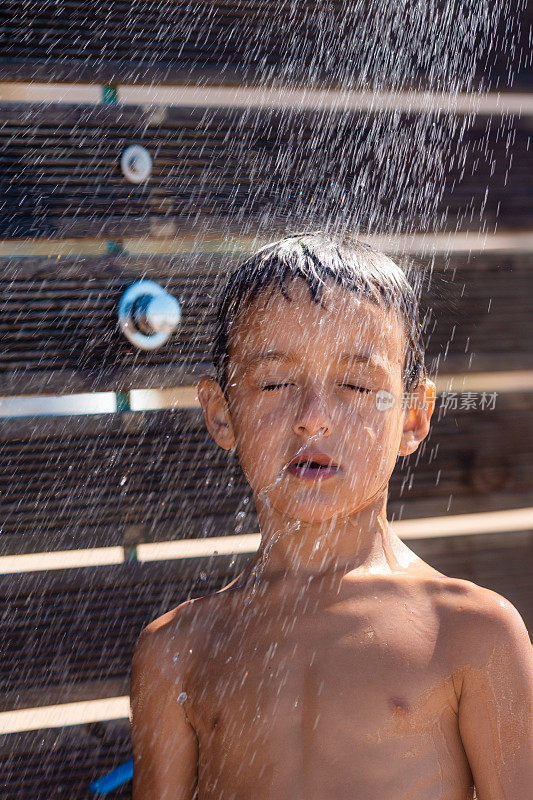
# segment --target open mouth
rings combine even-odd
[[[334,476],[340,471],[340,467],[328,456],[322,453],[303,453],[290,462],[287,468],[289,473],[299,478],[310,480],[323,480]]]

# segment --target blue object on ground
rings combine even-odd
[[[120,786],[133,778],[133,758],[117,767],[109,773],[96,780],[90,784],[89,788],[91,792],[99,794],[105,794]]]

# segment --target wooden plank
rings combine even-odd
[[[20,708],[16,710],[1,712],[0,717],[0,730],[1,734],[22,733],[31,730],[59,728],[74,725],[83,725],[120,719],[127,719],[129,714],[129,698],[127,694],[123,696],[69,703],[62,703],[51,706]]]
[[[58,800],[87,800],[90,795],[88,788],[92,781],[108,772],[131,757],[131,743],[128,720],[70,727],[48,731],[29,732],[25,734],[13,734],[0,737],[0,779],[5,798],[12,800],[47,800],[52,797]],[[113,792],[113,800],[129,800],[131,796],[131,782]]]
[[[184,1],[156,6],[148,2],[137,2],[134,9],[124,1],[95,5],[89,17],[81,0],[58,3],[47,1],[21,8],[14,0],[1,4],[0,19],[4,56],[0,70],[2,79],[154,83],[210,81],[235,84],[271,78],[313,83],[321,80],[342,85],[368,84],[374,75],[380,75],[380,82],[394,86],[399,82],[422,89],[429,86],[492,87],[506,92],[514,79],[514,88],[531,89],[531,72],[528,66],[528,34],[533,14],[530,3],[515,5],[512,16],[496,6],[483,18],[468,6],[454,8],[454,14],[444,13],[440,2],[430,9],[413,9],[402,21],[403,36],[399,36],[397,10],[371,2],[347,5],[339,0],[293,3],[281,0],[266,5],[255,0],[199,2],[193,8]],[[414,41],[419,52],[432,54],[432,58],[407,58]],[[457,36],[458,29],[470,32],[468,37]],[[461,62],[461,74],[454,69]],[[369,60],[375,66],[369,73]]]
[[[0,712],[59,705],[66,703],[84,702],[88,701],[125,696],[129,694],[129,674],[120,677],[110,679],[80,681],[58,685],[30,687],[18,687],[15,691],[11,691],[9,686],[6,687],[6,694],[0,698]],[[1,739],[4,734],[0,734],[0,753],[1,751]]]
[[[0,684],[2,688],[2,710],[24,707],[30,697],[36,698],[38,688],[44,691],[37,705],[43,705],[64,686],[71,700],[80,699],[80,691],[76,692],[77,684],[87,691],[86,700],[106,696],[111,687],[124,689],[130,667],[134,644],[142,629],[151,621],[189,598],[212,593],[233,580],[249,556],[221,556],[213,558],[189,559],[179,563],[131,564],[17,576],[16,582],[8,576],[0,576],[0,595],[9,625],[5,626],[3,637],[3,658],[0,667]],[[97,682],[104,683],[97,695]]]
[[[298,88],[282,84],[277,87],[257,85],[223,85],[210,83],[193,85],[187,84],[121,84],[114,87],[116,104],[154,107],[154,115],[162,116],[162,109],[170,106],[243,108],[250,109],[266,108],[310,110],[314,112],[329,110],[335,112],[339,110],[377,111],[386,109],[412,113],[419,112],[426,113],[430,106],[435,113],[478,114],[482,116],[527,115],[533,111],[533,96],[520,92],[489,92],[485,94],[437,90],[422,91],[414,89],[377,89],[371,93],[366,90],[346,90],[324,86]],[[11,81],[0,81],[0,99],[5,102],[80,104],[102,105],[102,87],[97,84],[76,82],[62,83]]]
[[[372,233],[461,231],[524,230],[532,229],[532,166],[528,151],[532,118],[527,116],[459,117],[453,114],[380,112],[225,109],[171,107],[162,113],[131,106],[82,106],[4,103],[0,105],[0,144],[4,202],[0,209],[0,234],[7,238],[103,236],[107,238],[151,234],[164,227],[167,235],[224,230],[245,234],[267,228],[271,234],[289,229],[323,227],[324,220]],[[152,177],[146,184],[132,185],[124,180],[118,163],[125,146],[136,143],[145,145],[154,157]]]
[[[5,555],[17,540],[26,539],[25,552],[34,551],[33,534],[38,532],[39,540],[48,537],[48,550],[76,546],[121,545],[132,526],[141,526],[140,539],[217,536],[222,524],[227,525],[226,532],[234,532],[236,514],[243,512],[242,523],[255,526],[255,513],[243,511],[248,508],[249,489],[235,459],[215,446],[206,431],[201,412],[195,410],[140,412],[57,418],[0,420],[0,445],[5,468],[0,478],[3,490],[0,505],[3,523],[0,543]]]
[[[211,371],[211,345],[220,278],[245,256],[210,254],[180,254],[172,256],[85,256],[81,257],[0,259],[0,332],[3,342],[0,381],[3,395],[79,392],[172,386],[194,383],[203,372]],[[533,321],[528,301],[533,292],[533,256],[529,253],[492,253],[411,258],[423,280],[422,306],[425,323],[426,363],[433,374],[488,370],[533,369],[533,355],[529,344],[533,337]],[[144,277],[157,281],[179,300],[183,314],[182,324],[166,345],[154,352],[137,351],[117,329],[117,309],[122,292],[132,283]]]

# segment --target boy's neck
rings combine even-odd
[[[261,544],[252,568],[260,568],[262,581],[286,577],[307,579],[339,573],[344,574],[355,570],[361,573],[370,572],[385,574],[405,570],[410,560],[407,549],[397,537],[387,520],[386,508],[387,490],[366,507],[346,516],[315,522],[305,522],[292,519],[278,512],[270,506],[258,504],[257,509],[261,532]]]

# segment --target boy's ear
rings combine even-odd
[[[405,410],[404,422],[399,451],[399,455],[405,456],[414,452],[420,443],[428,434],[430,426],[430,420],[434,410],[436,399],[436,387],[434,382],[428,378],[421,380],[417,388],[408,394],[408,403]]]
[[[235,443],[235,439],[231,422],[227,401],[219,384],[214,378],[207,376],[203,376],[199,382],[197,391],[199,400],[203,410],[206,425],[212,437],[219,446],[226,450],[231,449]]]

